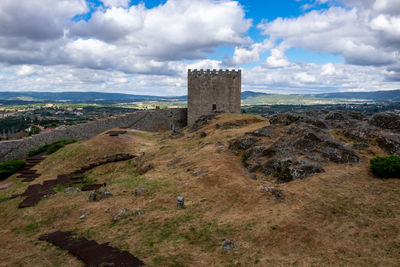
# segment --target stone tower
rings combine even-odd
[[[235,71],[237,70],[211,70],[192,70],[188,69],[188,125],[192,125],[200,116],[209,114],[215,112],[240,113],[241,101],[241,70]]]

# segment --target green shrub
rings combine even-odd
[[[36,149],[29,152],[28,151],[28,155],[29,157],[46,152],[47,155],[51,154],[55,152],[66,145],[76,142],[78,141],[74,139],[69,139],[67,140],[61,140],[54,143],[42,146]]]
[[[370,168],[371,170],[376,176],[386,178],[400,178],[400,156],[396,156],[392,155],[393,156],[380,157],[376,157],[370,160]]]
[[[0,164],[0,181],[3,180],[7,178],[26,165],[26,162],[23,160],[11,160],[13,161],[9,161],[1,163]]]

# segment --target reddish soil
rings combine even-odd
[[[43,154],[39,154],[28,158],[26,160],[27,165],[23,168],[18,171],[17,173],[21,174],[16,178],[23,178],[25,179],[21,181],[24,182],[31,182],[33,181],[41,175],[38,172],[37,174],[37,170],[32,170],[32,168],[36,166],[38,164],[45,159],[45,156]]]
[[[112,156],[105,160],[103,160],[97,163],[82,167],[82,168],[71,173],[67,174],[58,175],[56,179],[44,181],[43,184],[37,184],[31,185],[26,189],[24,193],[10,196],[14,198],[21,196],[26,198],[19,204],[18,208],[22,208],[35,206],[40,201],[42,197],[55,194],[54,188],[59,184],[65,186],[82,183],[84,178],[83,175],[85,172],[94,168],[101,165],[113,162],[124,161],[132,158],[135,156],[127,154],[122,155],[124,156],[112,157]],[[91,185],[87,185],[82,188],[83,191],[95,190],[101,187],[101,184],[93,184]],[[35,175],[33,174],[25,174],[28,175]]]
[[[95,241],[89,240],[85,238],[74,238],[71,232],[66,232],[56,231],[56,232],[42,236],[38,240],[47,241],[61,248],[69,251],[73,255],[87,264],[87,266],[128,266],[132,267],[145,265],[144,263],[130,253],[125,251],[121,251],[117,248],[111,246],[107,243],[99,244]]]

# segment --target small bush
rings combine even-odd
[[[392,155],[393,156],[380,157],[376,157],[370,160],[370,168],[371,170],[376,176],[386,178],[400,178],[400,156],[396,156]]]
[[[46,152],[47,155],[51,154],[55,152],[66,145],[76,142],[78,141],[74,139],[69,139],[67,140],[61,140],[54,143],[42,146],[36,149],[29,152],[28,151],[28,156],[30,157],[36,155]]]
[[[0,181],[3,180],[7,178],[22,168],[26,165],[26,162],[22,160],[11,160],[13,161],[9,161],[1,163],[0,164]]]

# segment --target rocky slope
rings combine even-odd
[[[43,235],[58,231],[71,232],[82,240],[92,240],[98,244],[108,243],[122,251],[127,251],[149,266],[252,266],[309,265],[396,266],[400,265],[400,227],[398,223],[400,215],[400,179],[376,179],[369,171],[369,159],[376,155],[399,154],[399,117],[391,114],[378,114],[371,118],[365,118],[357,113],[315,111],[303,115],[281,114],[266,118],[243,114],[220,114],[203,117],[195,126],[179,131],[159,134],[128,130],[125,134],[113,136],[102,134],[90,140],[69,145],[46,158],[33,168],[41,175],[30,182],[23,182],[15,175],[4,181],[12,186],[0,191],[0,257],[4,266],[83,266],[83,262],[67,252],[38,239]],[[79,171],[85,170],[76,182],[65,187],[61,184],[53,185],[53,194],[43,196],[35,207],[19,208],[22,197],[8,198],[13,195],[21,194],[30,186],[48,183],[58,177]],[[133,159],[93,166],[111,156],[123,153],[133,155]],[[96,191],[80,190],[91,184],[103,185]],[[184,208],[177,208],[177,196],[184,196]],[[85,165],[95,167],[86,170]]]

